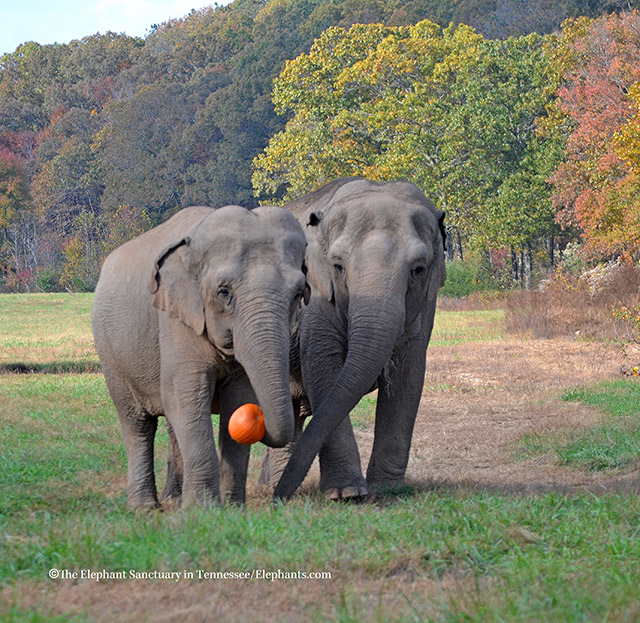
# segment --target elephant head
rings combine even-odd
[[[212,211],[185,235],[169,243],[157,257],[149,286],[155,306],[181,321],[213,346],[223,360],[235,359],[244,367],[264,414],[267,431],[263,443],[280,448],[293,438],[294,421],[289,389],[289,358],[291,321],[302,300],[308,299],[310,291],[304,275],[304,257],[306,242],[303,231],[294,217],[281,208],[265,206],[251,211],[239,206],[229,206]]]
[[[443,212],[437,210],[417,187],[407,182],[377,183],[360,179],[347,179],[338,182],[287,207],[306,225],[308,278],[314,290],[314,297],[321,296],[331,307],[344,331],[347,349],[343,367],[319,407],[314,406],[313,418],[305,430],[275,491],[276,497],[288,498],[301,483],[313,459],[331,432],[376,383],[388,365],[392,365],[402,345],[413,339],[428,341],[433,323],[437,293],[445,280]]]

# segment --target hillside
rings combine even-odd
[[[272,0],[236,0],[228,6],[204,8],[156,27],[145,40],[116,34],[92,35],[65,45],[26,43],[0,59],[0,261],[5,288],[91,288],[104,252],[184,206],[195,204],[223,205],[230,203],[256,205],[251,182],[251,163],[287,119],[274,113],[271,97],[272,82],[287,61],[308,50],[315,38],[330,26],[378,22],[405,26],[427,18],[439,24],[466,22],[488,37],[502,38],[534,31],[545,33],[555,30],[567,16],[590,15],[633,6],[638,2],[597,2],[593,0],[538,0],[526,3],[526,11],[517,0]]]

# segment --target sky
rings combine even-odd
[[[35,41],[41,44],[64,43],[100,32],[104,34],[108,31],[143,37],[149,32],[151,25],[161,23],[173,18],[182,18],[193,9],[198,9],[213,4],[215,0],[0,0],[0,55],[14,51],[19,44],[29,41]],[[231,0],[217,0],[217,4],[222,5],[228,4]]]

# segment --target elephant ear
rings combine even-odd
[[[155,307],[168,313],[170,317],[179,319],[185,324],[193,329],[197,335],[202,335],[205,328],[205,316],[204,303],[200,293],[194,276],[190,267],[190,249],[191,239],[187,236],[164,248],[155,261],[154,268],[148,287],[149,291],[154,295],[153,303]]]
[[[308,280],[314,288],[318,290],[322,296],[331,302],[333,300],[334,292],[327,252],[327,242],[323,225],[324,213],[320,211],[312,211],[305,229],[307,241],[306,258]]]
[[[427,300],[433,302],[436,300],[438,291],[444,285],[446,278],[445,256],[446,242],[446,231],[444,223],[445,212],[438,210],[438,235],[434,241],[434,251],[435,255],[427,289]]]

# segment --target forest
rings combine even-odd
[[[640,248],[640,2],[584,0],[408,0],[237,0],[226,6],[210,6],[153,27],[145,39],[113,33],[95,34],[67,44],[43,45],[28,41],[0,59],[0,291],[92,291],[104,258],[112,249],[189,205],[282,203],[340,175],[361,175],[378,180],[406,178],[420,186],[447,215],[450,258],[480,257],[494,270],[507,272],[510,282],[531,287],[533,265],[547,271],[571,251],[593,261],[615,258],[637,262]]]

